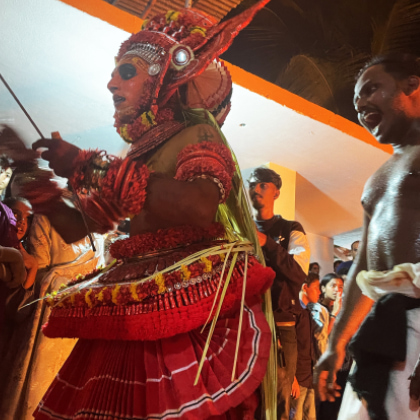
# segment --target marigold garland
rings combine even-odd
[[[155,114],[150,110],[144,112],[131,123],[125,124],[116,121],[117,131],[120,135],[126,142],[133,143],[140,139],[144,134],[152,128],[163,123],[174,120],[174,111],[169,108],[164,108],[160,110]]]
[[[116,306],[118,303],[118,294],[121,287],[120,285],[117,285],[113,288],[112,293],[112,301]]]
[[[165,292],[166,290],[164,277],[162,273],[158,273],[155,278],[154,280],[156,284],[158,287],[158,293],[161,294]]]
[[[58,291],[48,295],[47,302],[50,306],[59,306],[65,308],[78,308],[83,307],[91,309],[100,306],[122,306],[142,302],[150,302],[150,300],[176,291],[176,285],[181,286],[180,293],[187,293],[189,300],[193,301],[208,296],[216,291],[219,274],[222,270],[222,254],[216,254],[207,256],[207,262],[195,262],[174,271],[165,273],[159,273],[153,278],[147,282],[135,281],[128,284],[115,283],[111,286],[90,287],[82,288],[76,292]],[[244,258],[236,260],[235,269],[235,276],[239,278],[243,275],[244,263]],[[258,264],[256,258],[252,257],[248,261],[251,266]],[[211,266],[211,271],[207,274],[208,262]],[[66,298],[70,292],[70,299]]]
[[[201,260],[205,265],[205,267],[204,272],[209,273],[207,272],[211,272],[212,268],[212,264],[210,260],[205,257],[202,257]]]

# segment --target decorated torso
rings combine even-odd
[[[113,229],[119,221],[129,217],[135,226],[147,201],[148,183],[152,177],[166,177],[182,183],[206,180],[207,189],[216,185],[219,192],[219,206],[213,223],[204,228],[192,223],[147,231],[113,243],[109,251],[115,259],[110,265],[87,276],[77,278],[47,300],[54,309],[44,331],[47,336],[136,340],[155,340],[190,331],[213,319],[237,311],[242,300],[254,301],[268,288],[274,276],[272,270],[261,266],[253,253],[254,226],[246,207],[239,169],[219,128],[229,111],[232,82],[226,67],[217,58],[230,44],[237,32],[249,22],[256,10],[262,7],[262,3],[239,16],[219,25],[213,18],[192,9],[160,15],[145,23],[143,30],[124,43],[117,57],[117,66],[108,87],[113,95],[117,131],[125,141],[132,143],[125,159],[110,156],[100,151],[81,151],[70,184],[77,195],[79,208],[93,223],[95,231],[104,233]],[[140,94],[140,102],[134,102],[132,92]]]

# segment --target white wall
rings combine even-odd
[[[329,273],[333,271],[333,264],[334,258],[333,254],[334,246],[333,239],[326,237],[307,232],[306,232],[311,251],[310,262],[318,262],[321,268],[320,271],[320,278]]]

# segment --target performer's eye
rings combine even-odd
[[[124,80],[128,80],[132,78],[136,75],[136,68],[131,64],[127,63],[122,65],[118,68],[118,70],[122,79]]]

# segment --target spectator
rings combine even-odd
[[[315,361],[313,323],[309,306],[311,304],[317,304],[321,293],[318,273],[309,272],[303,285],[299,295],[300,301],[303,311],[297,317],[296,327],[298,355],[296,372],[294,382],[292,388],[292,395],[295,399],[291,402],[291,419],[296,420],[316,420],[315,395],[312,383],[313,381],[313,369]]]
[[[22,255],[27,272],[27,276],[25,282],[21,285],[26,289],[31,288],[34,283],[38,268],[38,264],[35,258],[31,255],[28,252],[27,238],[33,215],[31,204],[26,199],[19,197],[12,197],[4,200],[4,204],[8,206],[12,211],[16,219],[17,237],[19,241],[19,250]]]
[[[41,328],[48,318],[49,311],[43,301],[39,301],[31,307],[30,317],[16,325],[6,353],[0,363],[0,408],[3,418],[12,419],[29,419],[53,379],[73,348],[77,340],[73,339],[67,339],[55,340],[46,338],[41,332]],[[86,274],[103,263],[103,239],[101,235],[94,234],[97,251],[93,252],[89,241],[87,237],[73,244],[67,244],[53,228],[46,217],[41,215],[35,215],[27,239],[27,245],[39,266],[39,270],[35,283],[35,295],[40,298],[58,289],[63,283],[67,282],[79,274]],[[18,189],[13,183],[12,189],[15,194]]]
[[[328,337],[330,330],[330,315],[328,309],[319,303],[319,298],[321,294],[319,279],[319,276],[315,273],[309,272],[306,282],[312,282],[318,279],[318,285],[319,293],[317,301],[315,302],[310,301],[307,306],[311,313],[312,327],[313,334],[314,338],[314,344],[315,358],[317,361],[326,349],[328,342]]]
[[[35,259],[27,253],[22,243],[27,233],[28,227],[28,220],[32,213],[30,204],[25,199],[10,199],[0,204],[1,223],[0,230],[3,234],[0,238],[0,245],[6,245],[6,247],[0,247],[0,261],[2,264],[2,276],[0,284],[0,340],[1,344],[0,351],[0,361],[3,361],[5,355],[8,350],[9,343],[14,331],[14,325],[13,321],[18,309],[33,293],[32,287],[34,282],[37,271],[37,264]]]
[[[319,275],[320,270],[320,266],[317,262],[313,262],[309,264],[309,272],[313,272]]]
[[[9,159],[4,155],[3,155],[1,156],[0,157],[0,200],[3,200],[5,196],[5,192],[7,187],[9,183],[13,172]]]
[[[274,215],[274,202],[280,195],[282,180],[276,172],[267,168],[259,167],[251,175],[249,181],[249,191],[252,204],[257,213],[255,222],[258,230],[258,238],[268,266],[277,273],[272,288],[273,309],[279,346],[279,359],[277,388],[278,396],[278,402],[277,413],[278,419],[289,420],[290,402],[292,386],[296,371],[297,355],[296,318],[303,310],[299,302],[299,293],[308,271],[310,252],[305,232],[299,222],[285,220],[279,215]]]
[[[334,263],[333,268],[335,273],[339,274],[337,269],[340,264],[344,262],[343,261],[339,259],[335,260]]]
[[[346,275],[347,274],[355,259],[358,251],[360,241],[358,240],[351,244],[350,254],[351,260],[343,262],[337,267],[337,273],[341,274],[341,273]]]
[[[344,281],[342,277],[334,273],[329,273],[323,277],[320,284],[322,294],[320,302],[329,312],[332,319],[334,320],[338,313],[341,308],[342,293],[344,285]],[[330,331],[332,328],[332,324],[329,329]]]
[[[322,294],[320,302],[329,312],[328,331],[329,336],[337,316],[341,309],[342,303],[342,296],[344,281],[340,275],[333,273],[329,273],[321,279],[321,290]],[[337,418],[341,403],[341,396],[336,398],[334,402],[324,401],[319,404],[318,411],[318,418],[324,420],[336,420]],[[344,389],[349,372],[351,362],[350,357],[346,354],[346,360],[341,370],[337,372],[337,383]],[[325,351],[325,342],[322,345],[323,350],[321,354]]]

